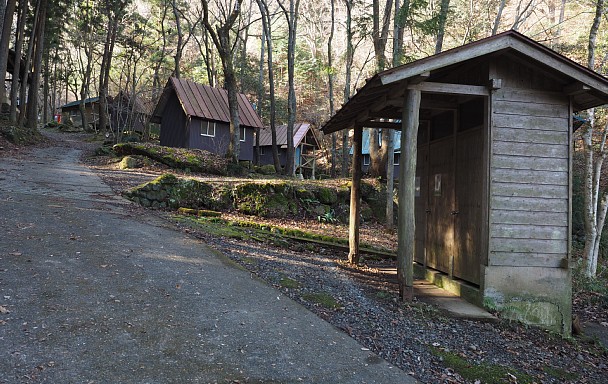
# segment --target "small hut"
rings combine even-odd
[[[127,92],[121,90],[116,96],[111,99],[109,104],[111,129],[115,132],[135,132],[141,134],[145,133],[145,127],[150,117],[151,109],[138,95],[132,96]]]
[[[222,156],[226,154],[230,139],[230,117],[227,91],[223,89],[210,87],[187,80],[171,77],[168,82],[152,115],[151,122],[160,124],[160,144],[165,146],[203,149]],[[254,130],[264,126],[245,95],[239,94],[238,99],[240,123],[240,160],[253,161]]]
[[[316,165],[315,160],[315,151],[320,148],[319,143],[312,127],[309,123],[295,123],[293,130],[293,141],[295,156],[295,160],[296,174],[300,174],[309,177],[314,178]],[[266,127],[260,130],[259,147],[259,165],[273,164],[271,127]],[[287,154],[287,125],[280,125],[275,128],[276,134],[276,142],[278,149],[279,160],[282,167],[285,166]]]
[[[608,103],[608,79],[580,65],[515,31],[509,31],[464,46],[376,74],[323,127],[324,134],[354,128],[353,185],[351,192],[350,259],[358,258],[358,222],[359,218],[362,133],[364,127],[401,130],[401,161],[399,180],[398,270],[402,295],[407,296],[412,283],[411,266],[413,262],[432,279],[475,303],[501,312],[503,316],[552,329],[569,335],[571,327],[571,258],[573,113]]]
[[[82,118],[80,113],[80,109],[81,100],[77,100],[63,105],[60,107],[61,111],[61,121],[66,122],[71,121],[75,127],[82,127]],[[100,101],[99,97],[92,97],[84,100],[84,106],[88,124],[93,128],[97,127],[99,120],[99,109]]]

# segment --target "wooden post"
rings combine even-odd
[[[398,235],[397,269],[400,292],[400,297],[404,300],[412,301],[413,295],[413,263],[415,252],[415,185],[417,154],[417,140],[421,94],[419,90],[407,89],[405,96],[402,118],[401,153],[399,180],[399,194],[398,198],[399,204],[398,210],[399,214]]]
[[[360,125],[356,124],[354,128],[353,148],[352,167],[352,179],[350,205],[349,232],[349,262],[356,265],[359,261],[359,229],[360,225],[361,193],[361,180],[362,172],[361,168],[362,150],[362,128]]]

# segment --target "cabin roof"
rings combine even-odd
[[[78,107],[81,101],[82,100],[78,100],[68,103],[65,104],[60,107],[61,109],[65,109],[74,107]],[[87,104],[91,104],[95,103],[99,101],[99,97],[92,97],[84,100],[85,105]]]
[[[293,130],[293,136],[294,148],[300,145],[302,141],[305,137],[307,133],[311,130],[311,125],[308,123],[295,123]],[[282,125],[275,127],[277,144],[280,147],[287,147],[287,125]],[[265,146],[272,146],[272,140],[271,131],[270,127],[265,127],[260,130],[260,147]],[[316,136],[315,137],[315,141],[317,141]],[[318,141],[317,146],[318,148]]]
[[[207,120],[230,123],[230,117],[228,103],[228,92],[224,89],[211,87],[197,83],[188,80],[171,77],[168,81],[164,89],[160,99],[153,113],[153,122],[160,122],[167,102],[174,92],[177,97],[182,108],[187,116],[201,118]],[[245,95],[243,94],[238,94],[240,125],[256,128],[262,128],[263,124]]]
[[[356,124],[365,124],[388,114],[390,108],[392,113],[401,109],[400,101],[407,85],[419,82],[451,67],[486,56],[507,53],[513,53],[547,70],[556,72],[571,81],[572,88],[564,87],[563,93],[572,95],[574,112],[580,111],[608,103],[608,79],[539,43],[515,31],[508,31],[419,60],[378,73],[366,81],[364,85],[321,129],[326,134],[351,128]],[[481,88],[488,89],[485,85],[481,87],[472,86],[477,92]],[[399,128],[395,124],[392,128]]]

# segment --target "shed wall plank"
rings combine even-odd
[[[512,225],[505,224],[498,226],[493,226],[491,230],[491,236],[495,238],[531,239],[540,240],[567,240],[568,235],[566,226],[559,227],[555,226],[542,226],[530,225],[510,224]]]
[[[494,140],[493,145],[493,153],[500,155],[515,155],[524,157],[529,156],[556,158],[568,159],[568,145],[539,144],[535,143],[516,143]]]
[[[536,253],[559,254],[563,257],[565,257],[567,250],[567,240],[549,240],[527,239],[497,238],[491,238],[490,253],[498,252],[515,253]]]
[[[568,178],[567,180],[568,173],[564,171],[547,171],[525,170],[516,170],[504,168],[492,168],[492,181],[498,182],[515,183],[524,183],[544,185],[546,184],[551,185],[568,185]]]
[[[561,199],[535,198],[519,197],[493,196],[491,204],[494,209],[499,210],[508,210],[519,211],[521,210],[530,211],[530,214],[536,214],[541,215],[545,212],[564,213],[564,214],[568,212],[568,202],[567,198]]]
[[[560,254],[527,253],[501,252],[492,252],[490,265],[495,266],[531,267],[537,267],[558,268],[562,267],[566,259]]]
[[[491,226],[503,224],[519,224],[542,225],[567,226],[568,222],[566,217],[563,212],[543,212],[540,214],[534,212],[519,210],[508,210],[492,209],[490,213],[490,222]]]
[[[509,142],[524,143],[529,143],[527,142],[542,144],[562,144],[568,141],[568,132],[565,130],[560,131],[544,130],[530,130],[507,128],[502,127],[496,130],[494,137],[494,140]]]
[[[525,130],[533,129],[544,130],[567,131],[568,123],[568,119],[566,118],[539,116],[526,116],[503,114],[495,112],[493,115],[493,127],[501,127],[517,129],[527,129]]]
[[[567,172],[569,170],[567,158],[553,158],[530,156],[523,161],[521,156],[501,155],[494,155],[492,165],[496,168],[507,168],[516,170],[561,171]]]
[[[496,113],[511,115],[547,117],[555,117],[567,119],[568,117],[568,111],[564,107],[564,103],[556,104],[540,103],[536,101],[527,101],[497,100],[495,106]]]
[[[513,183],[499,182],[492,183],[492,194],[495,196],[529,197],[530,198],[562,198],[568,194],[568,185],[550,185],[526,184],[518,182]]]

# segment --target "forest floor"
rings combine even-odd
[[[582,336],[566,339],[552,333],[503,320],[485,321],[453,318],[431,305],[415,299],[411,304],[397,301],[398,290],[392,270],[394,261],[366,259],[361,266],[354,267],[345,263],[346,253],[334,248],[285,240],[280,242],[252,236],[233,235],[232,231],[218,232],[208,231],[205,227],[172,212],[156,210],[148,211],[173,223],[176,228],[200,238],[238,263],[255,275],[351,336],[367,349],[410,374],[423,383],[605,383],[608,376],[608,351],[596,337]],[[134,170],[119,170],[115,158],[91,156],[97,145],[84,135],[47,132],[53,140],[63,141],[69,136],[69,146],[76,146],[84,151],[83,159],[118,195],[127,188],[146,182],[170,170],[158,163]],[[601,333],[608,333],[608,304],[606,280],[584,280],[575,272],[573,309],[585,327],[587,323]],[[330,233],[335,237],[347,237],[348,229],[344,224],[324,224],[300,218],[277,220],[255,218],[255,221],[317,233]],[[368,224],[361,234],[363,241],[392,249],[396,243],[395,232],[383,230],[383,226]],[[226,217],[247,220],[252,218],[229,213]],[[599,269],[605,275],[606,265]],[[0,141],[0,147],[8,147]]]

